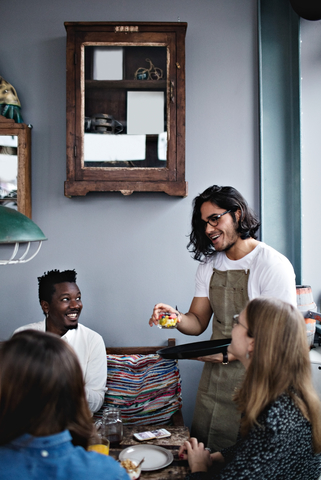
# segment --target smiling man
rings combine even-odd
[[[61,272],[58,270],[52,270],[38,278],[39,288],[39,299],[45,318],[43,321],[26,325],[17,329],[14,333],[27,329],[33,329],[43,331],[47,331],[58,335],[72,347],[77,355],[83,372],[85,384],[86,396],[90,410],[93,412],[97,411],[103,403],[106,389],[107,369],[106,351],[104,342],[101,336],[97,333],[81,324],[78,323],[79,317],[83,307],[81,299],[81,293],[76,283],[76,274],[75,270],[66,270]]]
[[[193,206],[192,229],[188,246],[193,254],[193,258],[201,262],[197,270],[195,294],[189,310],[186,314],[179,313],[178,330],[187,335],[199,335],[206,330],[213,315],[211,340],[230,338],[233,322],[233,316],[240,313],[248,301],[257,297],[276,297],[296,306],[296,290],[294,269],[288,259],[278,252],[264,243],[257,240],[256,233],[259,228],[260,223],[241,194],[234,187],[214,185],[195,198]],[[234,444],[236,440],[240,417],[232,400],[233,393],[240,382],[244,371],[242,365],[231,353],[219,354],[198,358],[205,363],[198,390],[191,433],[211,449],[220,450]],[[176,312],[171,306],[160,303],[155,306],[149,325],[157,324],[159,316],[163,311]]]

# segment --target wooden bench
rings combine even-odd
[[[140,347],[138,346],[135,346],[131,347],[106,347],[106,350],[107,354],[118,355],[122,355],[141,354],[143,355],[156,354],[158,350],[159,350],[166,347],[156,346],[144,346]],[[168,347],[172,347],[176,345],[176,341],[175,338],[169,338],[168,341]]]

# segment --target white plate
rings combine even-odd
[[[143,457],[145,459],[141,467],[141,471],[151,471],[161,469],[171,464],[173,460],[173,456],[171,452],[162,447],[154,445],[134,445],[121,451],[119,455],[119,460],[123,460],[128,459],[132,460],[141,461]]]

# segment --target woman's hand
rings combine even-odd
[[[212,461],[210,453],[207,449],[204,448],[204,444],[202,442],[198,443],[197,439],[192,437],[181,446],[178,453],[180,458],[187,459],[192,473],[197,472],[206,472],[212,464]]]
[[[225,461],[224,457],[223,456],[220,452],[214,452],[216,453],[211,453],[210,455],[213,462],[216,461],[214,462],[224,463]]]
[[[177,322],[179,323],[181,321],[179,312],[172,307],[168,305],[161,303],[155,305],[153,311],[152,315],[149,320],[149,326],[158,325],[159,321],[159,316],[163,313],[169,312],[170,313],[174,313],[178,314],[178,318]]]

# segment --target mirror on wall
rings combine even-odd
[[[0,115],[0,205],[12,208],[31,218],[31,127],[24,124],[17,124],[14,120],[6,118]]]
[[[2,205],[13,208],[17,210],[17,190],[18,168],[18,157],[17,153],[18,149],[18,137],[15,135],[0,135],[0,205]]]

